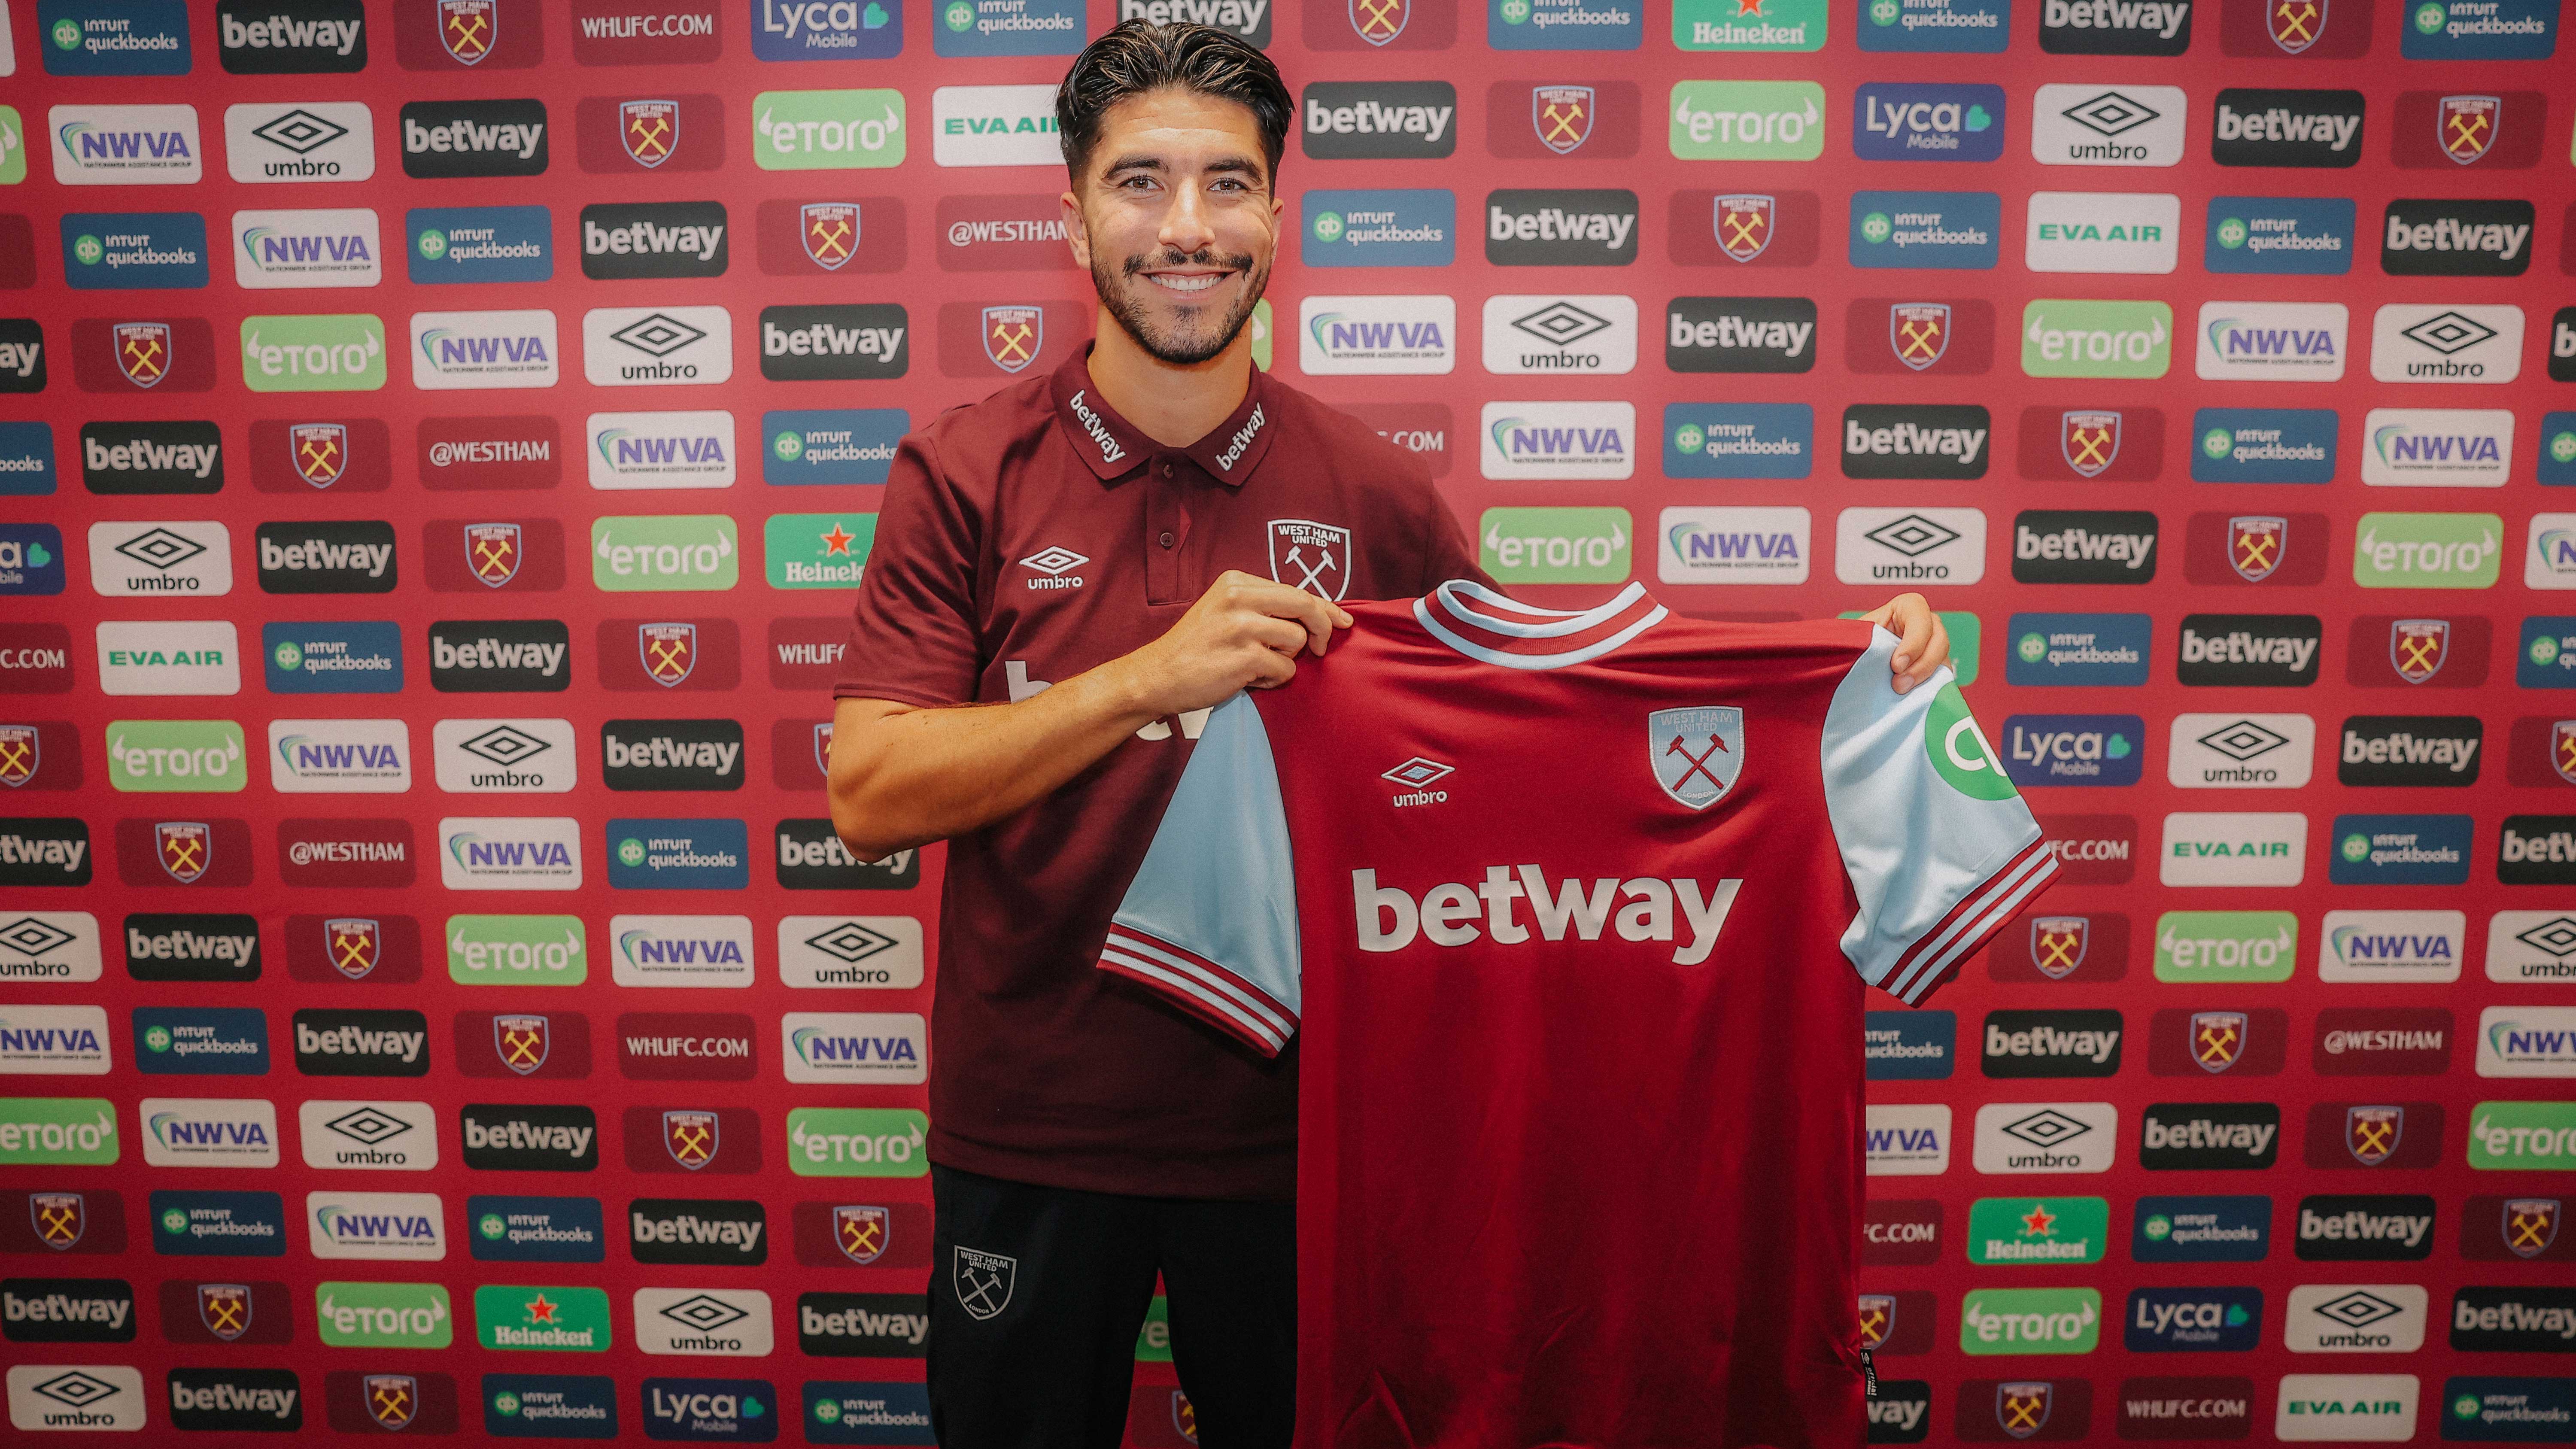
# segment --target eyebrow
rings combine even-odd
[[[1255,158],[1242,155],[1232,155],[1211,160],[1201,169],[1209,174],[1242,174],[1267,184],[1266,168]],[[1118,157],[1102,169],[1101,175],[1105,178],[1131,171],[1162,173],[1170,168],[1161,157],[1148,153],[1134,153]]]

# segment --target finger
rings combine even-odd
[[[1292,656],[1308,645],[1310,636],[1302,625],[1292,620],[1273,617],[1259,617],[1246,621],[1241,632],[1244,638],[1282,655]]]
[[[1251,665],[1256,672],[1248,687],[1266,689],[1276,688],[1292,680],[1296,672],[1294,655],[1264,648],[1256,653]]]

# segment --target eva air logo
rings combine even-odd
[[[951,32],[963,33],[972,29],[976,13],[972,0],[955,0],[943,11],[943,22]]]
[[[82,43],[82,33],[80,25],[73,19],[67,17],[57,20],[51,29],[50,38],[58,49],[68,52],[80,50]]]
[[[2413,23],[2417,33],[2429,36],[2437,35],[2442,32],[2447,16],[2446,6],[2429,1],[2413,11]]]
[[[641,866],[645,862],[646,850],[642,841],[634,837],[628,837],[621,840],[616,848],[620,863],[630,868]]]
[[[2013,798],[2016,792],[2009,778],[1977,726],[1954,681],[1943,685],[1926,714],[1924,741],[1926,753],[1937,774],[1954,789],[1974,799],[1993,801]]]
[[[1874,245],[1886,243],[1892,235],[1892,220],[1886,212],[1872,211],[1864,215],[1861,222],[1861,233],[1864,241]]]
[[[1312,234],[1316,240],[1329,244],[1338,241],[1344,233],[1345,224],[1341,214],[1331,211],[1322,211],[1315,216],[1311,224]]]

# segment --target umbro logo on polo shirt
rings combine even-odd
[[[1025,580],[1028,587],[1035,589],[1080,588],[1084,582],[1080,575],[1069,575],[1069,571],[1089,562],[1088,557],[1058,546],[1051,546],[1020,560],[1021,565],[1036,571],[1041,576]]]

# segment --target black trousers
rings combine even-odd
[[[1287,1449],[1293,1426],[1295,1322],[1294,1205],[1133,1197],[1009,1182],[932,1164],[936,1218],[927,1367],[934,1433],[946,1449],[1117,1449],[1124,1432],[1137,1343],[1159,1272],[1164,1282],[1173,1359],[1204,1449]]]

